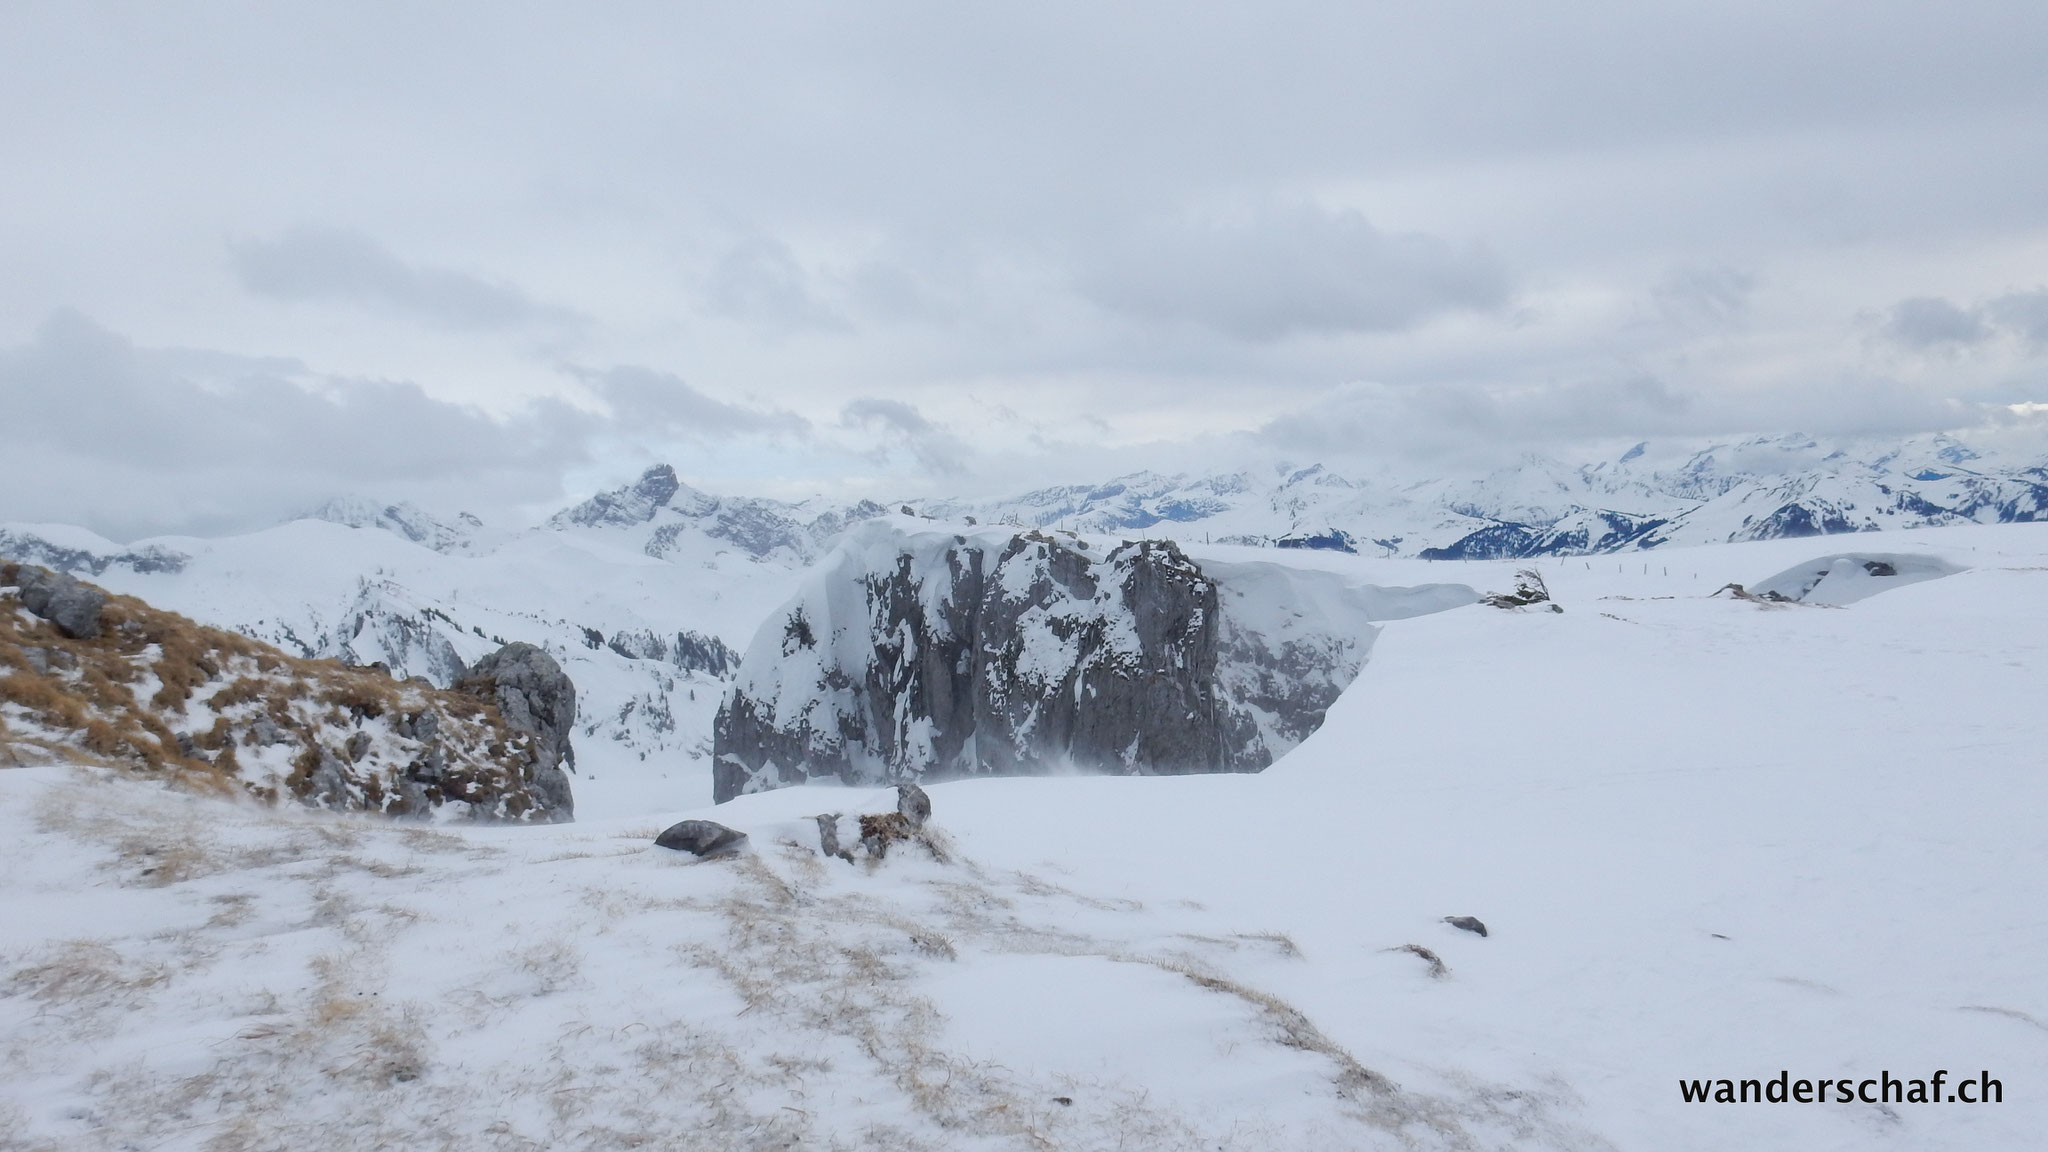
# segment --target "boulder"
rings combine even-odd
[[[922,829],[930,817],[932,809],[929,797],[917,784],[907,782],[898,784],[898,811],[914,829]]]
[[[672,850],[689,852],[700,858],[737,852],[747,839],[746,834],[715,822],[693,819],[679,822],[664,830],[655,841],[656,846]]]
[[[22,565],[17,572],[21,604],[32,613],[51,622],[65,636],[75,639],[89,639],[101,634],[100,617],[107,600],[106,593],[69,575],[34,566]]]
[[[531,784],[544,809],[557,821],[573,819],[573,796],[564,767],[573,768],[575,759],[570,735],[576,718],[576,694],[574,684],[548,652],[530,643],[514,642],[481,658],[454,687],[495,702],[507,726],[535,737]]]
[[[1443,918],[1443,922],[1461,930],[1474,933],[1483,937],[1488,937],[1488,931],[1484,923],[1472,916],[1448,916]]]

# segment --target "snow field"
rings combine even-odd
[[[2048,526],[2010,526],[1781,542],[1541,564],[1563,614],[1466,607],[1383,624],[1368,664],[1317,734],[1259,776],[974,780],[930,788],[949,863],[902,851],[870,870],[783,845],[813,813],[891,808],[890,794],[815,786],[535,829],[419,828],[235,806],[50,767],[0,771],[0,1148],[1115,1148],[2030,1149],[2048,1118],[2048,918],[2041,915],[2043,670],[2048,664]],[[1679,1078],[1773,1078],[1800,1077],[1992,1073],[2006,1094],[1996,1105],[1698,1105],[1679,1101]],[[1713,588],[1864,550],[1934,556],[1962,570],[1834,608],[1707,599]],[[1504,587],[1513,567],[1300,555],[1300,563],[1378,583]],[[648,846],[661,826],[691,814],[751,832],[748,855],[702,863]],[[633,798],[577,780],[580,811]],[[1441,924],[1450,913],[1485,919],[1486,939]],[[1450,970],[1437,980],[1407,943],[1429,948]]]

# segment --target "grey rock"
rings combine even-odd
[[[680,851],[687,851],[699,857],[725,854],[737,851],[747,840],[746,834],[715,822],[694,819],[679,822],[664,830],[654,843],[659,847]]]
[[[250,724],[249,731],[252,742],[260,746],[270,746],[284,743],[287,738],[284,733],[269,715],[260,715]]]
[[[21,603],[28,611],[51,622],[65,636],[76,639],[88,639],[100,635],[100,617],[107,600],[106,593],[69,575],[38,567],[23,565],[17,575]]]
[[[359,763],[367,755],[372,743],[371,735],[366,731],[357,731],[349,737],[344,746],[344,754],[350,763]]]
[[[573,819],[573,795],[564,767],[574,768],[574,753],[570,738],[576,718],[576,694],[574,685],[551,655],[533,644],[515,642],[483,657],[454,687],[493,700],[508,726],[535,736],[531,784],[543,810],[558,822]]]
[[[922,829],[930,817],[932,809],[929,797],[922,788],[913,783],[898,783],[898,812],[916,829]]]
[[[318,762],[302,795],[302,799],[307,805],[340,808],[350,807],[346,802],[348,790],[346,763],[330,749],[323,745],[318,748]]]
[[[820,840],[820,850],[824,855],[843,859],[849,862],[853,861],[851,848],[843,844],[840,836],[839,823],[842,817],[837,813],[818,815],[814,818],[819,828]]]
[[[1532,569],[1522,569],[1515,574],[1515,590],[1511,593],[1497,593],[1486,596],[1481,602],[1491,606],[1507,609],[1526,607],[1537,604],[1548,604],[1551,611],[1562,611],[1561,607],[1553,603],[1541,574]]]
[[[1488,937],[1488,931],[1484,923],[1474,917],[1468,916],[1448,916],[1443,918],[1443,922],[1461,930],[1474,933],[1483,937]]]
[[[20,649],[25,660],[33,670],[42,675],[50,675],[56,672],[68,671],[77,668],[77,662],[74,656],[62,649],[24,645]]]
[[[425,784],[434,784],[440,782],[446,769],[446,754],[439,742],[428,742],[423,747],[419,756],[407,766],[405,777]]]

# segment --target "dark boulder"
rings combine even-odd
[[[1448,916],[1443,918],[1443,922],[1461,930],[1474,933],[1483,937],[1488,936],[1488,931],[1484,923],[1472,916]]]
[[[747,839],[746,834],[715,822],[693,819],[679,822],[664,830],[654,843],[659,847],[679,851],[687,851],[699,858],[737,852]]]
[[[106,593],[69,575],[34,566],[22,565],[17,569],[20,602],[30,612],[51,622],[63,635],[75,639],[88,639],[98,636],[101,630],[100,617],[107,600]]]
[[[916,783],[898,783],[898,811],[909,823],[914,828],[921,829],[929,819],[932,810],[930,798]]]

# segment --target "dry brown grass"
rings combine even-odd
[[[110,595],[102,612],[99,636],[69,639],[0,594],[0,701],[33,730],[9,734],[9,744],[40,749],[59,758],[139,772],[212,791],[243,790],[268,802],[294,797],[320,804],[406,813],[452,800],[472,800],[478,819],[528,819],[540,810],[527,773],[532,746],[524,735],[509,732],[495,706],[466,692],[438,690],[422,682],[396,682],[385,671],[292,657],[240,634],[203,626],[130,597]],[[439,785],[401,786],[397,776],[424,747],[410,744],[395,758],[387,741],[369,760],[349,761],[343,771],[351,788],[312,795],[320,743],[338,748],[363,724],[430,710],[442,715],[439,742],[446,765]],[[293,766],[286,778],[242,779],[244,765],[274,767],[273,752],[247,752],[262,743],[281,744]],[[256,717],[267,716],[277,735],[257,741]],[[158,681],[138,702],[136,686],[152,674]],[[43,649],[48,655],[31,662],[23,647]],[[193,713],[195,698],[214,715]],[[52,665],[48,675],[34,670],[37,662]]]
[[[1428,966],[1428,974],[1434,979],[1443,979],[1448,977],[1449,969],[1442,959],[1431,950],[1423,946],[1410,943],[1382,950],[1389,952],[1400,952],[1414,955],[1425,961]]]

